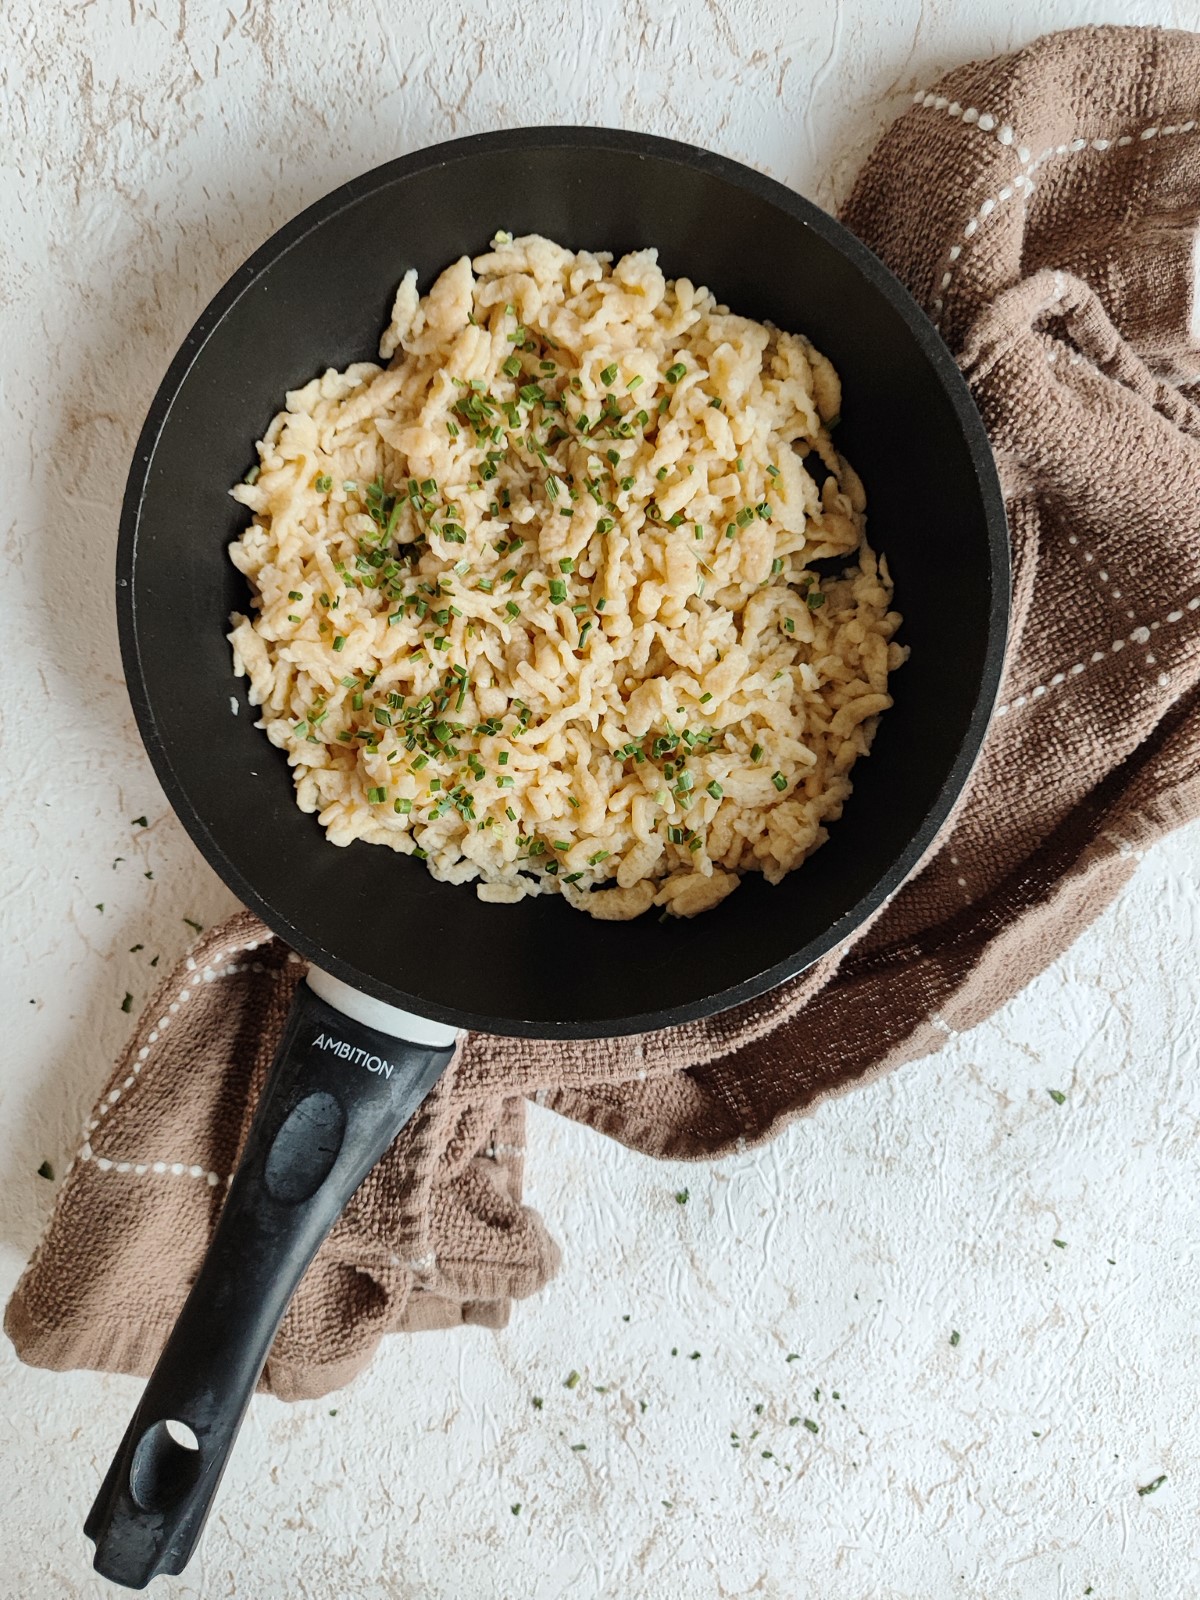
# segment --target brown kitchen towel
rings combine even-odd
[[[935,1048],[988,1015],[1055,958],[1115,895],[1145,845],[1200,812],[1200,424],[1194,281],[1200,186],[1200,36],[1158,30],[1102,28],[1055,34],[1003,59],[961,67],[915,101],[874,150],[844,210],[845,219],[909,285],[958,355],[992,438],[1005,486],[1015,566],[1012,641],[999,706],[971,791],[921,870],[860,937],[766,999],[703,1023],[616,1041],[550,1045],[474,1035],[419,1117],[367,1181],[306,1276],[273,1349],[264,1383],[286,1398],[322,1394],[362,1368],[385,1331],[505,1321],[510,1298],[534,1292],[555,1270],[557,1253],[538,1219],[520,1203],[525,1095],[658,1157],[710,1157],[767,1137],[818,1100]],[[5,1326],[26,1361],[146,1372],[180,1304],[220,1204],[301,964],[247,912],[203,939],[150,1006],[103,1094],[41,1245],[9,1304]]]

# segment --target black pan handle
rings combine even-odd
[[[116,1583],[140,1590],[157,1574],[181,1572],[198,1541],[230,1453],[280,1322],[302,1275],[349,1199],[415,1111],[452,1059],[454,1044],[418,1044],[388,1035],[337,1010],[301,983],[208,1251],[84,1525],[95,1546],[94,1568]],[[446,1030],[429,1029],[430,1038],[445,1038]]]

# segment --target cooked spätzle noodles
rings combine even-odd
[[[851,790],[850,772],[889,705],[888,675],[904,659],[888,571],[865,541],[863,487],[831,439],[841,405],[838,374],[804,337],[737,316],[685,279],[666,280],[651,249],[619,259],[498,234],[489,253],[452,264],[420,299],[412,271],[401,282],[376,363],[329,371],[290,394],[258,446],[259,466],[231,492],[254,515],[229,553],[253,589],[250,616],[233,616],[233,656],[270,740],[288,753],[299,802],[340,846],[359,839],[422,855],[432,873],[498,903],[553,891],[601,919],[629,919],[655,906],[687,917],[717,904],[752,870],[776,883],[822,843]],[[845,556],[839,578],[818,577],[810,562]]]

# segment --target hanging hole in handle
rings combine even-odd
[[[198,1439],[190,1426],[176,1419],[165,1419],[154,1423],[143,1435],[135,1451],[130,1471],[130,1492],[141,1510],[152,1512],[165,1510],[191,1487],[199,1476],[202,1464]]]

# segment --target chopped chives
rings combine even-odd
[[[497,778],[497,786],[500,788],[513,788],[515,785],[515,781],[512,776],[504,775]]]
[[[756,763],[760,762],[764,753],[762,745],[756,743],[752,748],[751,753],[751,760]]]
[[[368,789],[367,794],[368,802],[372,804],[385,802],[387,797],[386,790],[384,787],[374,787]]]
[[[606,605],[606,598],[601,595],[596,602],[596,608],[597,612],[602,612]]]
[[[781,772],[777,771],[772,776],[772,782],[778,791],[783,792],[787,786],[787,780]]]
[[[817,590],[811,590],[807,596],[807,604],[810,610],[816,610],[825,604],[826,596]]]
[[[688,847],[690,852],[698,852],[702,847],[702,842],[699,837],[694,837],[689,843]]]
[[[720,783],[713,779],[707,786],[707,791],[714,799],[718,799],[722,798],[724,791]]]
[[[289,600],[296,601],[302,601],[304,597],[301,592],[293,591],[289,591],[288,596]]]
[[[580,803],[573,795],[568,795],[568,803],[575,809],[580,809]]]
[[[561,579],[550,579],[549,584],[549,594],[552,604],[562,604],[566,599],[567,591],[565,581]]]
[[[770,464],[767,468],[768,474],[773,477],[778,477],[780,474],[780,470],[775,464]]]
[[[412,803],[411,799],[405,798],[397,798],[394,802],[394,810],[397,814],[404,815],[410,814],[412,810]]]
[[[554,850],[565,851],[570,848],[570,842],[561,840],[559,841],[553,841],[552,843]]]
[[[713,697],[712,692],[707,692],[700,696],[700,704],[705,705],[712,701]]]
[[[772,561],[771,568],[771,576],[777,575],[782,571],[783,565],[783,559],[777,557]]]
[[[625,476],[620,481],[619,486],[623,492],[627,492],[633,488],[635,480],[632,476]]]
[[[516,822],[517,818],[516,814],[511,806],[506,806],[505,810],[505,814],[508,820]]]
[[[587,636],[593,625],[590,619],[583,624],[580,632],[578,644],[578,648],[582,648],[586,640]]]
[[[626,386],[629,391],[636,389],[643,381],[642,375],[638,374],[628,381]]]
[[[665,374],[665,378],[667,382],[672,384],[676,383],[685,375],[686,367],[684,363],[678,362],[670,367]]]
[[[427,754],[422,754],[412,761],[412,767],[414,771],[418,771],[422,769],[428,764],[429,758]]]
[[[587,865],[593,866],[598,864],[609,857],[610,852],[606,850],[601,850],[587,858]]]
[[[600,373],[600,378],[603,384],[611,384],[617,375],[618,367],[615,362],[602,369]]]
[[[520,615],[520,608],[515,602],[510,600],[506,605],[506,611],[510,617],[515,618]]]
[[[574,571],[575,564],[573,559],[569,558],[564,558],[559,561],[559,567],[561,572],[568,574]]]
[[[321,474],[316,477],[314,484],[315,488],[321,492],[328,492],[332,487],[332,478],[327,474]]]
[[[794,620],[790,617],[785,617],[782,622],[783,629],[789,633],[794,633],[795,629]]]
[[[509,761],[509,751],[500,751],[497,757],[498,765],[507,765]]]
[[[502,365],[502,371],[511,378],[515,378],[520,373],[520,362],[516,355],[510,355]]]
[[[288,614],[287,620],[294,623],[300,623],[302,619],[297,614]]]
[[[333,641],[333,649],[338,652],[342,650],[346,641],[345,636],[337,635]]]
[[[599,519],[596,526],[596,531],[602,535],[610,533],[615,525],[614,518],[606,516]]]
[[[666,466],[659,468],[656,474],[656,478],[660,481],[664,480],[668,475],[668,470]]]
[[[352,708],[355,710],[361,710],[363,707],[363,702],[364,698],[363,694],[360,690],[352,696]]]

